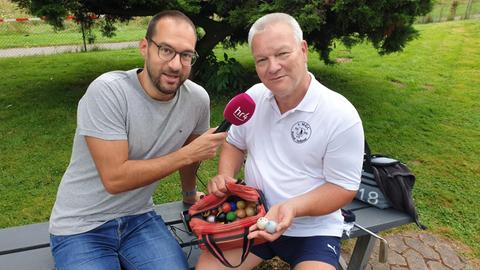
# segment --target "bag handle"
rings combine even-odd
[[[232,265],[225,257],[222,251],[218,246],[212,234],[202,236],[203,242],[211,254],[221,262],[225,266],[231,268],[235,268],[241,265],[245,260],[253,245],[254,239],[248,239],[247,237],[250,229],[246,227],[243,234],[243,240],[242,249],[241,260],[238,265]]]

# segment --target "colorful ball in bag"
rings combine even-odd
[[[237,207],[235,202],[231,202],[230,201],[231,211],[236,211]]]
[[[231,207],[230,203],[226,202],[222,204],[222,211],[225,213],[227,213],[231,211]]]
[[[234,221],[236,217],[236,213],[232,211],[230,212],[228,212],[226,216],[226,220],[232,222],[230,221]]]
[[[211,215],[207,217],[207,222],[211,223],[215,223],[216,219],[215,221],[215,216]]]
[[[256,213],[255,209],[252,207],[249,206],[245,208],[246,215],[249,216],[254,216]]]
[[[246,205],[245,201],[241,200],[236,203],[237,209],[243,209],[247,206]]]
[[[219,212],[216,217],[216,221],[219,222],[225,222],[226,220],[226,214],[222,212]]]
[[[234,212],[236,212],[236,216],[240,218],[244,218],[246,216],[246,212],[245,210],[240,208],[241,209],[238,209]]]
[[[266,225],[267,225],[268,221],[268,219],[264,217],[260,217],[257,221],[257,227],[262,230],[264,230]]]
[[[246,206],[249,207],[253,207],[251,208],[255,209],[257,208],[257,204],[254,202],[248,202]]]

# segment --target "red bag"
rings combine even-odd
[[[218,197],[213,194],[209,194],[202,199],[196,202],[188,211],[189,219],[188,223],[190,228],[198,238],[200,249],[207,250],[213,255],[224,265],[231,268],[238,267],[246,258],[254,243],[254,239],[248,239],[249,227],[257,222],[258,218],[265,216],[267,209],[263,193],[255,188],[233,183],[227,183],[227,196],[222,197]],[[256,215],[243,218],[226,224],[218,223],[210,223],[202,218],[201,213],[212,209],[216,209],[224,203],[230,196],[236,196],[244,200],[257,203]],[[243,248],[243,250],[240,263],[236,266],[231,265],[224,256],[222,250],[234,249],[235,248]],[[261,244],[258,239],[255,244]]]

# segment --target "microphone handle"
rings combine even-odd
[[[228,130],[232,124],[226,120],[223,120],[221,124],[220,123],[219,127],[213,132],[216,133],[224,132]]]

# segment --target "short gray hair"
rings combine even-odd
[[[249,31],[248,38],[248,42],[250,49],[252,44],[252,40],[254,36],[257,32],[264,31],[266,27],[272,24],[279,23],[285,23],[290,26],[293,31],[295,39],[300,43],[303,39],[303,33],[301,28],[299,24],[296,19],[289,15],[285,13],[271,13],[263,16],[255,21],[255,22],[251,27]]]

